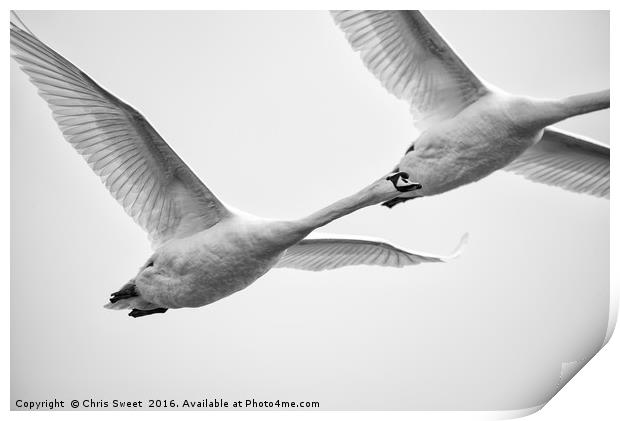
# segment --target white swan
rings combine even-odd
[[[362,60],[390,93],[409,102],[416,126],[421,132],[396,168],[407,173],[423,188],[402,195],[383,204],[389,207],[416,197],[435,195],[478,180],[501,168],[523,175],[532,181],[558,186],[571,191],[609,198],[609,147],[584,137],[573,135],[548,126],[570,117],[610,107],[609,90],[555,100],[538,99],[508,94],[481,81],[459,58],[419,11],[334,11],[331,16],[344,32],[353,49],[360,52]]]
[[[390,199],[404,191],[420,187],[400,173],[379,180],[357,193],[299,220],[293,221],[278,221],[263,219],[233,211],[222,204],[173,151],[141,114],[106,91],[79,69],[39,40],[13,12],[10,28],[13,56],[50,106],[54,117],[65,137],[86,160],[114,197],[140,226],[148,232],[155,251],[135,277],[112,296],[106,307],[113,309],[131,309],[130,315],[135,317],[164,312],[169,308],[196,307],[209,304],[244,288],[275,266],[316,271],[360,264],[399,267],[427,262],[439,262],[449,258],[407,251],[380,240],[350,237],[334,237],[305,239],[313,230],[358,209]]]

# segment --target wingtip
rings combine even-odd
[[[451,260],[460,256],[468,242],[469,242],[469,233],[465,232],[467,233],[463,234],[457,246],[451,254],[444,259],[444,261]]]
[[[15,10],[10,10],[10,21],[11,27],[15,27],[30,34],[34,36],[34,34],[25,24]]]

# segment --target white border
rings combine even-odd
[[[615,76],[617,69],[618,32],[617,25],[619,21],[611,1],[593,0],[583,2],[566,0],[560,3],[546,0],[496,1],[470,0],[466,3],[455,1],[334,1],[321,0],[288,2],[272,0],[259,2],[247,0],[214,1],[184,0],[167,1],[155,0],[146,1],[126,0],[88,1],[66,0],[58,1],[26,0],[7,2],[6,18],[10,9],[144,10],[206,10],[210,9],[243,10],[314,10],[356,8],[372,8],[449,10],[477,10],[515,10],[519,9],[544,10],[562,9],[585,10],[600,9],[611,10],[611,74]],[[553,399],[545,410],[533,416],[546,420],[596,419],[620,419],[620,406],[615,395],[620,388],[619,375],[620,346],[616,338],[597,355],[575,379]],[[538,407],[518,411],[484,412],[280,412],[186,412],[182,413],[152,412],[119,412],[113,415],[122,419],[130,418],[168,419],[173,416],[200,418],[236,419],[240,418],[267,419],[347,418],[359,420],[380,418],[397,419],[494,419],[524,416],[536,412]],[[2,155],[3,191],[8,192],[10,188],[9,135],[10,97],[8,90],[8,66],[4,66],[4,111],[2,115],[5,131],[4,151]],[[611,258],[610,287],[610,316],[605,343],[609,341],[615,326],[618,312],[618,264]],[[1,255],[7,285],[10,278],[10,208],[6,203],[3,209],[3,251]],[[10,416],[16,418],[36,416],[82,419],[85,413],[66,412],[11,412]],[[10,368],[9,349],[8,345],[2,349],[7,374],[2,388],[6,412],[10,406]],[[611,223],[611,256],[618,256],[618,225],[613,217]],[[6,294],[4,310],[6,317],[3,327],[4,338],[8,338],[10,329],[10,294]],[[614,167],[612,171],[612,187],[611,214],[617,214],[615,186],[618,178]],[[612,106],[611,121],[611,138],[613,143],[618,135],[616,112]],[[87,416],[94,419],[108,419],[110,414],[106,412],[89,412]],[[611,79],[612,98],[617,87],[617,79]],[[615,148],[612,152],[612,162],[616,162],[618,153]],[[9,61],[9,51],[5,51],[5,59]],[[10,195],[5,195],[7,203]],[[10,49],[7,41],[5,48]]]

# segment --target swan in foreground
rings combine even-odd
[[[360,264],[399,267],[426,262],[439,262],[450,258],[407,251],[380,240],[349,237],[305,238],[314,230],[334,220],[361,208],[389,200],[404,192],[421,187],[399,172],[382,178],[355,194],[297,221],[280,221],[263,219],[234,211],[222,204],[174,152],[140,113],[102,88],[83,72],[38,39],[13,12],[10,27],[13,56],[50,106],[54,117],[66,139],[86,160],[114,197],[143,229],[147,231],[155,251],[135,277],[113,294],[107,309],[131,309],[129,315],[135,317],[164,312],[168,309],[204,306],[245,288],[274,266],[316,271]]]
[[[565,132],[549,126],[570,117],[608,108],[610,104],[609,90],[568,97],[560,100],[540,99],[508,94],[481,81],[461,60],[419,11],[333,11],[332,15],[336,23],[344,32],[353,49],[360,52],[363,62],[389,92],[409,103],[416,127],[421,133],[405,153],[395,170],[407,172],[422,188],[401,195],[384,203],[388,208],[416,197],[436,195],[481,179],[501,168],[519,174],[533,181],[561,187],[570,191],[609,198],[609,147],[595,141]]]

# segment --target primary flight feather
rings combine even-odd
[[[67,141],[81,154],[127,213],[148,233],[155,251],[134,277],[112,296],[106,307],[114,309],[130,309],[133,317],[163,312],[171,308],[204,306],[246,287],[275,266],[311,270],[320,270],[360,264],[398,267],[426,262],[439,262],[449,258],[410,251],[391,245],[385,241],[347,237],[307,238],[314,230],[355,210],[391,199],[402,193],[420,187],[401,172],[383,177],[359,192],[301,219],[292,221],[277,221],[255,217],[230,210],[201,182],[140,113],[102,88],[83,72],[36,37],[13,12],[10,33],[13,56],[52,109],[54,117]]]
[[[609,147],[584,137],[558,130],[551,125],[570,117],[608,108],[610,104],[609,90],[568,97],[560,100],[546,100],[508,94],[481,81],[463,62],[419,11],[367,10],[363,11],[333,11],[332,15],[354,50],[359,52],[363,62],[389,92],[408,103],[419,135],[398,164],[397,171],[406,171],[422,188],[399,196],[384,203],[388,208],[416,197],[435,195],[481,179],[499,169],[515,172],[533,181],[560,187],[570,191],[609,199],[610,190]]]

